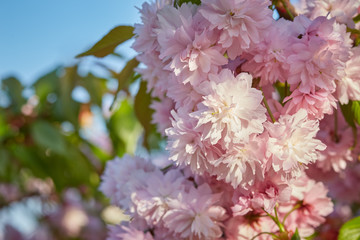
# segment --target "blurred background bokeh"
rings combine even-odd
[[[12,240],[31,239],[106,239],[106,223],[117,223],[123,219],[120,209],[109,206],[108,200],[97,190],[106,161],[127,153],[147,154],[146,148],[157,149],[162,144],[161,139],[150,123],[151,112],[148,106],[150,102],[144,86],[140,84],[139,76],[132,71],[125,76],[119,74],[127,62],[136,55],[130,48],[132,41],[128,41],[115,49],[115,53],[103,58],[87,57],[76,59],[76,55],[88,49],[113,28],[118,25],[132,25],[140,20],[137,7],[141,6],[142,0],[125,1],[121,0],[75,0],[53,1],[43,0],[31,1],[19,0],[15,1],[5,0],[0,3],[0,239]],[[122,91],[118,91],[120,82]]]

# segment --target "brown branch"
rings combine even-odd
[[[291,21],[298,15],[296,12],[295,8],[290,2],[290,0],[272,0],[273,3],[280,16],[288,20],[292,20]]]

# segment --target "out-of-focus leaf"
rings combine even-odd
[[[114,148],[117,152],[117,155],[121,156],[125,153],[133,153],[136,147],[137,140],[139,135],[141,131],[141,128],[135,116],[133,107],[132,106],[127,99],[123,100],[119,109],[114,112],[110,119],[108,123],[108,127],[111,138],[114,144]]]
[[[344,105],[340,105],[341,110],[344,117],[347,123],[353,128],[355,128],[354,114],[352,108],[352,103],[350,100],[349,103]]]
[[[175,5],[180,6],[184,3],[192,3],[198,5],[202,4],[201,3],[201,0],[176,0],[174,4],[175,6],[177,6]]]
[[[138,60],[136,58],[132,58],[134,59],[129,60],[125,66],[119,74],[112,72],[114,71],[109,71],[113,74],[111,75],[118,80],[118,85],[113,102],[110,107],[110,109],[112,109],[116,101],[116,97],[119,92],[123,89],[129,86],[129,84],[130,84],[138,78],[131,77],[134,75],[134,68],[138,66],[139,64]]]
[[[28,147],[20,144],[14,144],[9,147],[11,151],[12,155],[18,159],[23,167],[29,168],[33,172],[35,176],[42,178],[44,178],[49,175],[48,174],[46,168],[36,153],[36,148],[32,147]],[[55,167],[55,165],[52,166]]]
[[[63,137],[59,131],[59,130],[49,123],[42,120],[38,120],[31,125],[31,134],[36,144],[40,145],[41,146],[46,149],[49,149],[60,155],[64,155],[63,156],[67,154],[67,148],[65,139]]]
[[[9,155],[6,149],[0,148],[0,179],[1,179],[6,176],[6,175],[8,171],[8,167],[10,162],[9,157]]]
[[[92,74],[88,74],[86,77],[81,80],[81,84],[88,92],[90,96],[91,100],[91,102],[101,107],[102,105],[102,99],[103,95],[107,92],[106,79],[100,78],[97,77]]]
[[[144,139],[143,146],[147,148],[149,151],[150,147],[150,143],[149,139],[151,135],[154,131],[155,127],[151,122],[152,119],[153,109],[150,108],[151,100],[151,96],[149,92],[147,92],[146,82],[142,81],[138,92],[135,98],[134,106],[135,114],[137,118],[143,127],[144,129]]]
[[[292,237],[291,236],[291,240],[301,240],[298,230],[297,228],[296,230]]]
[[[356,24],[357,23],[360,21],[360,14],[359,14],[353,18],[353,20]]]
[[[10,105],[16,113],[20,113],[22,105],[26,103],[26,101],[24,97],[22,95],[24,88],[20,82],[19,80],[14,77],[10,77],[8,78],[3,80],[2,83],[2,87],[7,93],[10,99],[11,103],[11,105]]]
[[[360,216],[355,218],[354,218],[345,223],[341,228],[339,233],[338,240],[359,240],[360,238]]]
[[[57,68],[52,71],[39,78],[33,85],[35,89],[35,92],[38,97],[40,102],[45,101],[48,95],[49,94],[56,91],[57,87],[58,89],[59,78],[58,74],[59,68]]]
[[[360,101],[353,101],[352,104],[351,109],[353,113],[354,117],[354,121],[359,125],[360,125]]]
[[[112,76],[118,80],[118,88],[117,92],[118,92],[122,89],[127,86],[132,82],[128,81],[131,80],[131,76],[132,76],[134,72],[134,68],[138,66],[139,65],[139,61],[135,58],[129,60],[123,69],[119,74],[114,74],[116,75]]]
[[[64,73],[60,80],[59,93],[58,100],[55,102],[53,110],[54,116],[58,121],[68,121],[73,124],[75,128],[78,128],[78,117],[80,109],[80,104],[72,99],[72,92],[77,82],[79,81],[80,77],[77,73],[77,66],[72,66],[74,67],[69,67],[64,69]]]
[[[98,57],[104,57],[112,53],[113,53],[114,49],[120,44],[130,39],[134,36],[133,32],[134,28],[131,26],[118,26],[113,29],[92,47],[88,50],[87,51],[76,56],[78,58],[80,57],[92,55]]]
[[[349,32],[353,34],[360,34],[360,30],[347,27],[347,32]]]
[[[0,110],[0,144],[3,139],[4,138],[6,137],[10,130],[10,129],[4,118],[4,117],[1,112]]]
[[[346,121],[352,128],[356,128],[355,124],[356,122],[359,126],[360,124],[360,101],[349,101],[349,103],[344,105],[340,105],[342,113]]]

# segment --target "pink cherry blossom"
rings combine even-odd
[[[146,184],[143,188],[133,192],[131,195],[132,200],[135,204],[138,215],[146,220],[150,227],[159,224],[163,216],[167,211],[169,209],[168,204],[172,199],[176,199],[179,193],[183,192],[185,189],[185,179],[183,175],[177,170],[171,170],[164,175],[160,171],[155,172],[147,179]]]
[[[274,170],[276,172],[282,173],[286,175],[297,176],[301,175],[301,170],[305,168],[307,164],[315,162],[318,157],[318,151],[324,150],[327,146],[315,137],[319,129],[319,122],[317,121],[308,119],[306,110],[301,109],[293,115],[281,115],[277,123],[264,123],[269,135],[268,150],[271,155],[271,166]]]
[[[196,128],[204,128],[202,136],[202,139],[210,141],[214,146],[221,139],[221,145],[228,147],[231,142],[244,142],[248,141],[250,135],[254,133],[262,133],[263,129],[263,123],[266,119],[266,109],[261,103],[263,98],[261,91],[251,87],[252,83],[252,79],[251,75],[244,73],[234,76],[231,71],[227,69],[223,69],[218,75],[209,75],[211,90],[210,94],[204,96],[201,105],[199,105],[199,110],[190,115],[198,120]]]
[[[291,86],[291,91],[298,87],[300,92],[305,93],[315,92],[316,88],[324,89],[333,93],[336,87],[335,82],[336,79],[341,79],[344,71],[345,63],[348,59],[351,46],[349,36],[346,32],[346,27],[334,23],[334,19],[329,20],[324,17],[319,17],[312,21],[303,16],[299,16],[295,18],[292,28],[293,39],[287,60],[289,68],[289,76],[288,81]]]
[[[280,205],[279,212],[285,214],[290,211],[298,203],[298,208],[287,217],[285,221],[285,226],[290,230],[291,228],[294,232],[297,227],[301,236],[310,236],[314,232],[314,228],[318,226],[325,221],[325,216],[329,215],[333,210],[333,204],[330,198],[326,196],[328,191],[326,187],[320,182],[316,182],[313,180],[303,177],[298,180],[299,181],[293,183],[293,191],[299,193],[296,195],[293,194],[291,203],[284,204]]]
[[[99,188],[105,195],[111,199],[112,203],[121,207],[128,211],[131,205],[131,194],[134,190],[139,189],[144,187],[146,182],[147,174],[155,171],[155,167],[150,163],[143,159],[139,157],[133,157],[126,155],[122,158],[117,158],[111,161],[108,161],[106,167],[105,171],[102,177],[102,182]]]
[[[262,33],[272,22],[272,13],[268,6],[270,5],[270,1],[264,0],[219,0],[221,1],[213,0],[203,0],[199,11],[210,23],[210,29],[217,29],[221,30],[219,42],[225,50],[227,48],[227,53],[230,59],[234,59],[242,53],[250,48],[252,44],[256,44],[259,43],[262,37]]]
[[[134,228],[135,227],[128,226],[130,227],[117,225],[115,226],[110,226],[109,229],[109,235],[107,239],[108,240],[154,240],[150,233],[150,232],[145,233]]]
[[[248,60],[242,66],[242,70],[250,72],[254,77],[260,77],[260,85],[264,86],[270,83],[271,85],[277,81],[284,82],[287,80],[288,73],[287,71],[288,67],[286,66],[287,62],[287,52],[290,47],[291,42],[289,38],[290,36],[288,29],[289,21],[283,19],[279,19],[266,30],[264,32],[265,35],[261,42],[254,47],[249,53],[245,55]]]
[[[345,71],[345,75],[342,79],[338,79],[338,81],[336,81],[337,85],[337,95],[341,104],[347,104],[349,100],[360,100],[360,71],[359,67],[360,61],[360,48],[359,46],[351,49],[352,56],[351,57],[346,63]]]
[[[175,75],[181,77],[181,82],[185,83],[189,82],[193,85],[197,85],[201,82],[200,79],[205,79],[208,72],[217,72],[220,66],[228,62],[221,52],[219,47],[216,46],[217,39],[216,35],[211,32],[201,29],[201,31],[196,31],[199,26],[195,26],[193,25],[200,22],[192,19],[201,16],[194,16],[195,9],[194,5],[188,4],[183,4],[177,9],[170,7],[165,7],[163,10],[159,11],[158,17],[160,22],[160,27],[157,31],[159,44],[160,44],[160,58],[164,60],[170,60],[170,62],[167,66],[166,69],[174,71]]]
[[[175,108],[174,103],[171,99],[167,98],[164,98],[160,101],[156,101],[154,100],[150,106],[150,108],[154,109],[154,112],[152,116],[152,123],[156,124],[158,132],[160,132],[163,136],[165,133],[165,129],[171,126],[171,119],[170,121],[171,116],[170,112]]]
[[[357,0],[303,0],[306,6],[305,13],[311,20],[319,16],[327,16],[330,18],[335,17],[337,22],[344,24],[352,28],[355,26],[354,21],[351,19],[356,16],[357,12],[357,8],[360,6],[360,2]]]
[[[292,94],[284,99],[284,102],[288,101],[286,113],[288,114],[292,114],[296,113],[299,109],[303,109],[307,110],[309,119],[322,119],[324,116],[324,114],[333,114],[333,108],[337,109],[336,101],[335,97],[331,93],[327,91],[322,89],[312,93],[303,93],[296,89]]]
[[[189,192],[180,195],[178,199],[169,202],[169,206],[170,210],[166,212],[163,219],[166,227],[170,230],[180,234],[182,238],[205,240],[206,239],[219,239],[223,234],[221,229],[222,223],[227,217],[225,209],[216,204],[219,200],[222,194],[212,194],[210,187],[206,183],[196,188],[191,188]]]
[[[150,4],[146,2],[142,3],[142,7],[139,11],[141,15],[142,24],[135,24],[134,34],[136,35],[136,39],[132,46],[136,51],[141,52],[151,52],[158,49],[159,45],[157,41],[157,36],[154,30],[158,28],[158,24],[157,14],[158,10],[162,8],[167,5],[171,4],[171,0],[157,0]]]
[[[168,140],[168,144],[167,148],[170,153],[170,160],[175,161],[177,165],[186,166],[190,166],[191,170],[195,173],[201,174],[205,172],[212,172],[214,167],[210,162],[211,162],[219,158],[224,152],[220,146],[210,144],[209,141],[203,141],[201,137],[201,129],[195,128],[197,121],[188,115],[180,112],[180,115],[173,111],[172,127],[165,130]]]

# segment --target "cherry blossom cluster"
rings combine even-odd
[[[359,28],[352,19],[358,14],[359,0],[302,1],[301,13],[292,20],[273,19],[272,2],[267,0],[202,0],[200,5],[185,3],[179,6],[168,0],[158,0],[152,3],[144,3],[140,10],[142,23],[135,25],[135,40],[133,47],[139,54],[137,58],[143,65],[137,70],[145,81],[154,100],[151,106],[155,111],[153,121],[166,139],[168,156],[164,165],[155,164],[155,160],[128,156],[108,162],[100,189],[115,204],[132,216],[132,222],[110,227],[108,240],[123,239],[274,239],[289,239],[297,231],[302,238],[312,235],[334,210],[334,205],[327,191],[340,205],[350,202],[359,202],[360,190],[349,189],[360,177],[356,160],[360,152],[356,144],[356,129],[349,127],[342,115],[338,105],[360,100],[360,47],[355,47],[347,28]],[[347,190],[353,194],[342,194]],[[336,211],[332,214],[344,214]],[[338,188],[342,183],[345,187]]]

